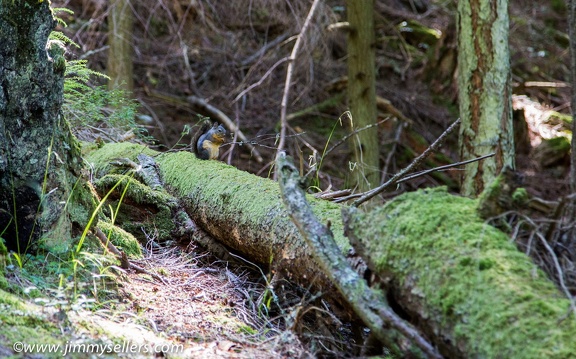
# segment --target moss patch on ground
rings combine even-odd
[[[47,319],[49,314],[42,313],[41,309],[33,305],[24,302],[16,296],[0,289],[0,326],[2,329],[0,333],[0,343],[4,346],[11,349],[14,343],[19,342],[31,345],[34,344],[55,344],[63,345],[66,341],[65,337],[61,334],[60,328]],[[42,358],[51,358],[62,357],[62,352],[57,352],[51,353],[45,352],[41,352]],[[40,354],[38,350],[28,354]]]
[[[393,273],[393,280],[401,287],[410,288],[412,297],[420,298],[423,313],[430,318],[442,318],[441,326],[452,328],[454,340],[462,344],[470,357],[501,358],[568,358],[576,353],[576,321],[573,316],[561,321],[569,311],[570,303],[546,276],[527,256],[518,251],[506,235],[480,219],[476,211],[477,201],[448,194],[444,188],[407,193],[371,212],[353,214],[350,225],[355,237],[360,239],[378,272],[384,275]]]

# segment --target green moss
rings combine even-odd
[[[4,243],[4,241],[1,236],[0,239],[0,256],[6,256],[8,254],[7,249]]]
[[[0,289],[6,288],[7,284],[5,279],[3,275],[5,270],[7,257],[8,255],[7,249],[4,244],[4,240],[0,236]]]
[[[525,188],[518,188],[513,192],[512,197],[513,202],[517,205],[523,205],[528,202],[529,198],[529,194]]]
[[[163,191],[158,191],[154,190],[135,179],[123,175],[114,174],[107,175],[95,182],[95,185],[101,194],[106,194],[112,188],[119,183],[121,184],[115,188],[115,193],[108,198],[109,202],[106,206],[105,212],[108,216],[112,215],[109,210],[110,206],[115,213],[119,205],[120,206],[115,223],[127,231],[137,236],[143,241],[148,241],[144,233],[154,233],[157,239],[161,241],[166,240],[171,238],[171,234],[175,227],[173,219],[171,205],[176,206],[175,199]],[[123,192],[125,197],[120,201]],[[129,182],[128,189],[125,188]]]
[[[557,137],[553,138],[542,141],[548,145],[550,151],[556,152],[560,153],[569,152],[570,148],[570,141],[568,138],[564,137]]]
[[[552,0],[551,2],[551,6],[554,11],[562,15],[566,14],[567,9],[566,8],[566,3],[562,0]]]
[[[556,111],[550,111],[549,113],[549,117],[546,122],[553,123],[557,123],[564,124],[564,126],[567,126],[571,124],[573,120],[572,116],[570,114],[566,114],[560,113]]]
[[[369,214],[357,214],[351,225],[356,237],[374,239],[363,242],[379,273],[393,273],[397,275],[394,280],[411,288],[412,293],[420,293],[423,311],[431,318],[443,317],[445,327],[452,328],[456,340],[464,345],[469,357],[496,358],[569,358],[576,350],[576,322],[573,318],[559,321],[569,311],[569,303],[529,258],[515,248],[506,235],[480,220],[476,212],[477,201],[448,194],[443,188],[406,194]]]
[[[282,201],[278,183],[274,181],[258,177],[217,161],[202,161],[195,158],[191,153],[183,152],[159,155],[157,159],[161,165],[162,173],[166,181],[170,183],[178,198],[196,198],[201,197],[205,203],[212,211],[223,213],[222,217],[226,217],[225,213],[229,214],[229,218],[239,217],[238,212],[242,213],[241,217],[249,219],[252,223],[245,223],[243,229],[249,232],[253,223],[268,223],[272,232],[278,223],[270,222],[270,219],[289,222],[287,215],[279,217],[278,213],[285,213]],[[331,202],[317,199],[310,195],[307,198],[319,220],[326,224],[330,221],[335,236],[335,240],[344,251],[350,248],[347,239],[342,235],[343,231],[342,222],[340,216],[340,206]]]
[[[104,221],[99,221],[97,227],[101,229],[102,231],[112,243],[121,250],[123,250],[129,257],[134,258],[142,258],[142,252],[141,247],[137,239],[131,234],[119,227],[115,226],[108,222]]]
[[[21,342],[29,344],[63,344],[65,341],[59,328],[50,321],[47,314],[43,314],[40,308],[26,303],[14,295],[0,289],[0,325],[2,328],[0,335],[0,344],[11,349],[14,342]],[[62,353],[42,353],[42,357],[62,357]]]
[[[87,162],[93,166],[96,177],[101,177],[107,173],[122,173],[126,172],[126,169],[121,167],[115,166],[111,164],[112,161],[126,158],[135,161],[138,154],[142,153],[147,154],[152,156],[157,154],[157,152],[147,148],[147,147],[132,143],[126,142],[104,146],[96,151],[93,151],[86,154],[85,158]]]
[[[217,161],[202,161],[195,158],[190,152],[179,152],[174,154],[161,155],[158,159],[162,164],[162,172],[170,177],[166,181],[172,183],[172,187],[178,191],[177,197],[185,197],[193,195],[201,189],[208,199],[214,201],[216,211],[226,211],[226,207],[229,203],[231,198],[239,193],[246,194],[245,209],[259,218],[267,215],[265,204],[280,200],[277,182],[263,180],[256,189],[249,183],[254,180],[254,175],[238,170],[233,167]],[[181,166],[190,162],[191,166]],[[194,165],[196,161],[198,165]]]

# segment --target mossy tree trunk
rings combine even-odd
[[[68,127],[62,116],[61,107],[63,100],[63,81],[65,65],[62,48],[56,44],[47,45],[49,35],[56,25],[48,1],[16,1],[2,1],[0,8],[0,79],[2,91],[0,91],[0,236],[5,239],[9,248],[22,253],[39,237],[54,229],[57,222],[67,228],[67,222],[60,216],[69,197],[69,190],[74,185],[76,178],[71,171],[79,169],[81,163],[79,151]]]
[[[377,122],[377,113],[375,89],[375,45],[374,14],[374,1],[363,1],[347,0],[347,7],[349,27],[348,46],[348,86],[349,106],[353,121],[352,131]],[[379,148],[377,127],[372,127],[359,133],[351,139],[350,144],[354,151],[356,166],[356,179],[360,192],[376,187],[379,183]]]
[[[130,93],[133,91],[133,71],[132,46],[131,42],[133,30],[133,15],[129,0],[113,0],[110,5],[110,14],[108,18],[108,38],[109,50],[107,68],[107,74],[110,78],[108,85],[109,90],[118,89],[122,89]]]
[[[388,298],[393,308],[397,308],[431,340],[446,358],[505,358],[509,359],[570,358],[576,353],[576,321],[569,299],[562,295],[545,274],[500,231],[484,222],[477,213],[477,201],[449,194],[443,187],[407,193],[366,214],[351,208],[345,215],[345,228],[352,244],[363,257],[389,294]]]
[[[490,358],[569,358],[576,350],[576,322],[573,317],[565,318],[571,304],[526,255],[518,251],[505,234],[487,224],[477,213],[477,201],[452,195],[443,188],[406,194],[368,213],[345,209],[344,225],[340,213],[343,207],[307,196],[313,211],[321,224],[330,223],[330,230],[339,249],[360,268],[365,266],[358,256],[362,256],[379,282],[373,285],[384,287],[392,304],[447,358],[475,357]],[[161,195],[159,190],[126,192],[125,203],[137,202],[138,206],[121,206],[117,224],[132,226],[146,216],[152,222],[149,228],[167,228],[163,221],[172,225],[174,233],[179,232],[179,219],[169,217],[169,212],[143,204],[156,199],[178,203],[196,224],[226,246],[250,261],[268,267],[271,272],[284,274],[290,281],[323,293],[325,300],[338,305],[354,297],[345,298],[334,290],[329,278],[339,275],[333,273],[329,276],[315,261],[307,244],[289,218],[289,213],[282,204],[278,183],[246,173],[216,161],[200,161],[187,151],[159,154],[134,143],[106,144],[86,157],[94,165],[96,178],[118,169],[112,167],[112,159],[127,158],[135,160],[138,154],[144,152],[154,157],[165,186],[176,199]],[[356,249],[356,255],[352,252],[344,231]],[[164,231],[167,238],[174,239],[177,235]],[[122,190],[118,190],[110,196],[119,198]],[[334,305],[330,308],[336,311],[340,306]]]
[[[462,173],[461,194],[468,196],[477,196],[497,176],[504,166],[514,167],[514,147],[513,138],[508,35],[509,31],[508,0],[471,0],[473,1],[458,1],[458,72],[459,106],[462,123],[460,129],[460,152],[461,160],[467,160],[491,153],[497,153],[494,157],[467,165]]]

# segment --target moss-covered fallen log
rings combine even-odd
[[[138,153],[145,153],[155,158],[159,171],[167,189],[179,200],[181,205],[196,224],[229,248],[251,261],[272,266],[272,270],[281,272],[308,288],[312,282],[315,289],[327,292],[332,290],[331,284],[314,263],[306,245],[282,204],[279,187],[276,182],[253,175],[217,161],[200,161],[190,152],[167,153],[161,154],[135,144],[121,143],[107,145],[87,155],[87,160],[94,164],[97,178],[119,169],[110,163],[119,158],[127,158],[135,162]],[[323,223],[330,222],[337,242],[344,254],[351,248],[346,238],[344,237],[339,205],[309,197],[314,212]],[[155,217],[162,212],[149,208],[151,215],[145,218],[151,221],[160,221],[155,226],[166,228],[166,218]],[[130,204],[131,213],[136,213],[137,209]],[[133,199],[126,198],[126,203],[133,203]],[[152,194],[140,197],[153,198]],[[125,223],[130,227],[134,227],[133,223]],[[120,226],[123,215],[119,214]]]
[[[352,210],[344,215],[347,233],[358,251],[365,254],[369,267],[377,273],[393,295],[396,302],[413,322],[426,333],[448,358],[570,358],[576,356],[576,320],[570,310],[570,303],[544,274],[528,257],[519,251],[506,235],[483,222],[477,215],[477,201],[451,195],[441,188],[406,194],[368,213]]]
[[[439,189],[406,194],[369,213],[346,212],[347,231],[358,250],[381,279],[390,295],[411,323],[427,336],[443,355],[451,358],[466,357],[497,358],[570,358],[576,351],[576,322],[569,312],[570,304],[529,258],[517,250],[506,235],[485,223],[477,215],[477,202],[448,194],[445,190]],[[331,283],[314,262],[306,244],[291,221],[282,203],[278,184],[215,161],[200,161],[187,152],[159,154],[134,144],[109,144],[88,156],[88,161],[96,164],[96,177],[111,170],[112,159],[127,157],[133,159],[141,152],[154,156],[166,188],[178,199],[196,224],[226,245],[252,261],[272,265],[273,270],[284,271],[293,281],[333,294]],[[330,221],[335,240],[345,254],[351,248],[344,235],[339,206],[309,197],[313,210],[323,224]]]

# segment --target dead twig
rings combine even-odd
[[[323,159],[334,150],[338,147],[344,143],[351,137],[363,131],[368,129],[379,125],[387,121],[390,118],[386,118],[376,123],[370,124],[366,126],[359,128],[355,130],[343,137],[337,142],[322,154],[322,159]],[[306,178],[320,168],[317,166],[313,166],[303,177]],[[348,111],[344,113],[349,113]]]
[[[397,184],[405,182],[425,175],[430,173],[452,168],[474,162],[479,161],[491,157],[495,155],[495,152],[490,154],[486,155],[476,158],[468,160],[446,165],[437,167],[430,169],[421,171],[409,176],[401,178],[391,184]],[[357,194],[354,194],[344,197],[337,198],[334,202],[338,203],[346,201],[355,198],[361,197],[366,193],[361,193]]]
[[[410,164],[395,175],[382,185],[367,192],[363,193],[361,197],[352,203],[352,206],[356,207],[372,198],[382,192],[389,187],[398,182],[401,178],[405,177],[407,173],[418,167],[427,157],[439,148],[445,139],[457,126],[462,121],[459,119],[449,126],[447,130],[435,141],[419,156],[413,160]]]
[[[287,69],[286,78],[283,95],[281,103],[281,113],[280,117],[281,123],[280,139],[277,148],[279,152],[283,150],[285,146],[287,126],[287,108],[290,89],[296,56],[302,43],[304,36],[314,14],[320,2],[319,0],[314,0],[300,32],[297,37],[296,41],[289,58],[289,63]]]
[[[557,272],[558,279],[558,283],[564,293],[570,302],[570,308],[573,314],[576,316],[576,306],[574,298],[566,286],[564,279],[564,274],[562,268],[554,251],[550,246],[544,237],[540,232],[536,232],[536,236],[539,238],[543,245],[546,250],[551,257],[555,268]]]
[[[232,102],[235,103],[247,93],[252,90],[252,89],[261,85],[264,81],[273,71],[273,70],[281,64],[289,60],[289,57],[285,57],[279,60],[273,65],[267,71],[256,83],[254,83],[244,90],[237,95]]]
[[[451,164],[441,166],[426,170],[421,171],[409,176],[399,179],[396,183],[400,183],[419,177],[423,176],[430,173],[456,167],[474,162],[480,161],[487,158],[492,157],[496,154],[494,153],[489,154],[472,159]]]
[[[398,125],[392,146],[387,156],[384,167],[382,173],[381,185],[383,182],[384,184],[385,177],[388,172],[388,170],[392,161],[392,158],[394,155],[398,146],[404,127],[407,126],[407,122],[402,122],[398,124]]]
[[[121,267],[124,269],[132,269],[139,273],[141,273],[149,275],[163,284],[168,285],[167,281],[161,276],[155,273],[149,271],[129,261],[124,251],[120,251],[116,246],[114,246],[104,233],[97,227],[94,231],[94,235],[98,238],[104,247],[113,254],[116,255],[121,262]]]
[[[259,58],[261,57],[272,48],[278,45],[288,38],[288,34],[287,32],[280,35],[270,42],[266,44],[252,55],[241,61],[241,66],[245,67],[248,66],[254,62]]]

